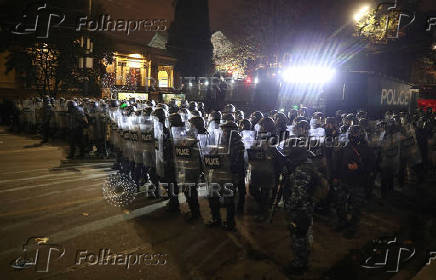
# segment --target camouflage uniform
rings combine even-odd
[[[289,224],[289,228],[292,241],[292,250],[294,254],[294,259],[291,265],[292,268],[305,269],[307,266],[313,240],[312,231],[315,196],[318,187],[324,184],[321,175],[315,169],[310,159],[303,159],[290,173],[285,183],[284,197],[285,207],[287,214]],[[293,155],[291,163],[295,164],[296,160]],[[304,150],[299,153],[308,153]]]

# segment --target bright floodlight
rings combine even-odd
[[[291,67],[286,70],[282,72],[282,76],[285,82],[292,83],[299,83],[320,84],[325,83],[331,81],[337,71],[333,68],[321,66],[299,66],[297,67]]]
[[[358,12],[354,14],[353,18],[355,21],[359,21],[365,16],[368,14],[370,8],[369,6],[365,6],[361,8]]]

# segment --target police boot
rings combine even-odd
[[[285,268],[288,275],[289,274],[290,276],[295,275],[303,275],[308,269],[308,264],[306,263],[301,263],[300,261],[294,260]]]
[[[207,224],[208,227],[218,227],[222,224],[220,212],[220,203],[219,198],[215,197],[211,197],[213,198],[209,198],[209,205],[211,212],[212,218]]]
[[[234,215],[235,217],[235,206],[233,202],[227,206],[227,219],[223,226],[224,230],[229,231],[236,231],[235,224]]]
[[[245,197],[241,197],[241,195],[238,200],[237,210],[237,214],[242,215],[244,214],[245,204]]]
[[[179,213],[180,211],[178,196],[178,186],[175,184],[170,183],[168,187],[168,194],[169,200],[166,211],[170,213]]]

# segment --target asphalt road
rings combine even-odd
[[[288,279],[284,268],[292,258],[290,247],[291,242],[283,212],[278,211],[272,224],[255,222],[252,214],[255,204],[248,199],[247,214],[237,218],[237,232],[231,233],[218,229],[210,229],[204,225],[210,217],[207,201],[201,198],[202,221],[194,223],[187,223],[182,215],[169,214],[164,211],[165,201],[154,199],[142,199],[127,210],[113,206],[103,198],[102,187],[108,175],[113,172],[111,160],[77,160],[69,161],[65,159],[67,147],[61,142],[40,145],[38,137],[10,134],[3,127],[0,131],[0,271],[1,279],[226,279]],[[373,239],[400,231],[408,221],[408,209],[399,209],[377,204],[364,214],[357,239],[347,240],[333,230],[332,218],[320,217],[315,218],[313,251],[310,271],[296,279],[314,279],[325,278],[331,268],[340,263],[354,250],[359,249]],[[11,264],[20,256],[24,259],[29,259],[27,268],[22,269],[13,268]],[[187,212],[187,207],[183,203],[181,212]],[[415,275],[414,271],[405,275],[410,278]],[[32,266],[31,259],[38,259]]]

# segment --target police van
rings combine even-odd
[[[343,72],[338,74],[333,82],[326,84],[321,98],[324,110],[328,115],[334,115],[336,110],[343,110],[349,112],[354,112],[360,109],[366,110],[370,117],[377,118],[381,117],[388,110],[395,112],[401,111],[414,112],[417,108],[417,102],[419,93],[419,89],[414,89],[412,85],[403,81],[371,72]]]

